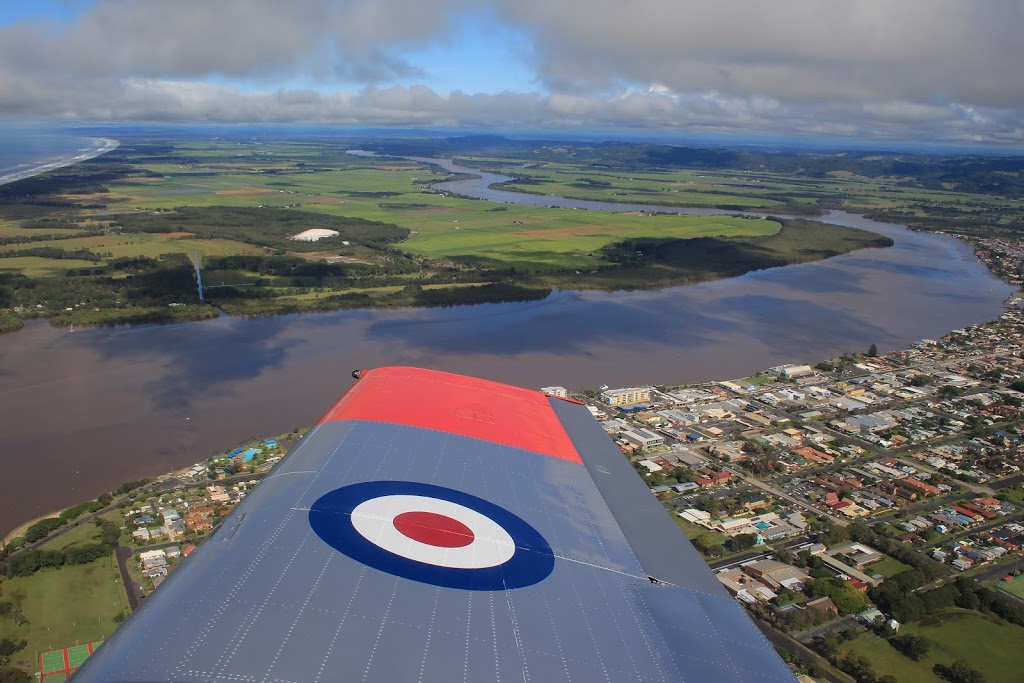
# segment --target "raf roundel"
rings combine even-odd
[[[553,570],[554,558],[550,545],[536,529],[511,512],[493,503],[463,492],[435,485],[398,481],[378,481],[357,484],[336,489],[320,497],[309,510],[309,521],[314,531],[324,542],[352,559],[384,572],[418,582],[457,589],[491,591],[526,587],[544,580]]]

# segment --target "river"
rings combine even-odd
[[[254,435],[271,435],[312,423],[351,383],[352,369],[390,364],[407,364],[471,374],[527,386],[563,385],[572,388],[651,383],[672,384],[741,377],[776,364],[816,360],[877,345],[883,352],[963,326],[997,317],[1011,289],[991,275],[959,241],[836,212],[824,220],[874,230],[896,240],[893,248],[865,250],[820,262],[755,272],[736,278],[656,291],[628,292],[557,292],[543,301],[440,309],[371,310],[256,318],[229,318],[173,325],[66,330],[35,320],[19,332],[0,337],[0,402],[4,440],[0,456],[0,534],[27,519],[94,496],[125,481],[187,465]],[[494,199],[554,203],[551,198],[488,189],[486,176],[475,185]],[[473,185],[455,190],[469,195]]]

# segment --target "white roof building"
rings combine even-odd
[[[327,229],[316,228],[314,229],[310,229],[289,237],[288,239],[295,241],[315,242],[321,239],[338,236],[340,234],[338,231]]]

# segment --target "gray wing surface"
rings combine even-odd
[[[583,463],[449,431],[367,419],[333,419],[319,423],[283,461],[76,674],[76,682],[221,681],[282,683],[321,681],[586,681],[793,682],[794,676],[736,602],[725,591],[677,527],[583,406],[544,396],[541,410],[552,411]],[[371,491],[377,482],[399,482],[390,492],[412,491],[421,497],[383,496],[386,502],[422,500],[424,491],[449,491],[452,504],[478,509],[508,529],[515,545],[511,560],[491,567],[492,560],[462,553],[460,561],[489,565],[482,569],[442,566],[390,556],[386,541],[354,536],[343,506],[352,492]],[[513,517],[540,535],[541,541],[520,535]],[[318,518],[326,499],[343,501]],[[501,405],[471,414],[490,418]],[[350,541],[364,550],[349,551]]]

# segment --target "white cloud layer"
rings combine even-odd
[[[100,0],[66,24],[31,20],[0,27],[0,116],[85,120],[294,121],[383,125],[582,128],[606,126],[679,130],[830,135],[956,141],[1024,142],[1024,42],[1018,35],[1024,21],[1022,0],[681,0],[434,0],[174,0]],[[442,96],[425,86],[396,87],[395,83],[427,82],[413,56],[436,44],[458,44],[468,16],[502,22],[530,40],[517,48],[538,76],[539,92],[477,95],[456,91]],[[312,82],[314,89],[286,89],[273,83]]]

